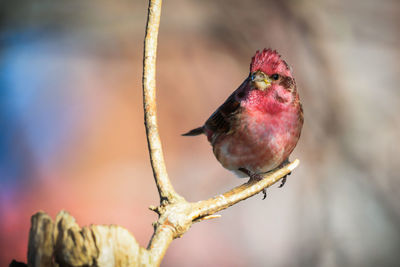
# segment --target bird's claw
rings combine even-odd
[[[266,198],[267,194],[265,187],[262,191],[263,195],[262,201],[263,200]]]
[[[287,176],[291,175],[291,172],[290,172],[282,178],[282,181],[280,185],[279,184],[279,188],[283,187],[285,184],[287,180]]]

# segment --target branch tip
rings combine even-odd
[[[288,170],[292,171],[300,164],[300,160],[299,159],[295,159],[295,160],[287,165],[286,165]]]

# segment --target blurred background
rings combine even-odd
[[[399,266],[400,258],[400,143],[400,49],[400,0],[357,0],[211,1],[164,1],[161,22],[157,64],[158,114],[167,167],[175,189],[190,201],[197,201],[223,192],[243,182],[221,167],[214,157],[205,137],[183,138],[180,134],[202,124],[248,74],[250,60],[256,50],[270,47],[278,50],[293,68],[305,113],[305,123],[300,141],[292,157],[302,162],[289,178],[284,188],[270,187],[266,201],[258,195],[222,212],[222,218],[196,224],[181,238],[173,241],[161,266]],[[143,247],[147,245],[156,215],[147,208],[159,202],[149,162],[143,122],[141,83],[142,51],[148,1],[42,1],[1,1],[0,13],[0,266],[6,266],[12,259],[26,261],[30,216],[41,209],[54,217],[62,209],[69,211],[81,225],[98,224],[118,224],[128,229]]]

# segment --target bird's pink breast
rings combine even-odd
[[[301,127],[297,110],[296,108],[292,106],[286,110],[282,110],[280,106],[276,106],[272,103],[266,103],[265,108],[270,109],[267,113],[265,109],[249,109],[244,111],[241,115],[241,121],[231,133],[219,137],[214,146],[214,154],[224,167],[231,170],[236,170],[239,168],[245,168],[253,172],[258,173],[269,171],[279,166],[290,154],[296,145],[299,138]]]

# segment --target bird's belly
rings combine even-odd
[[[250,171],[256,173],[261,173],[269,171],[279,166],[287,158],[294,148],[299,138],[299,130],[293,124],[291,120],[275,120],[272,118],[268,120],[260,121],[249,118],[247,122],[239,126],[229,134],[219,137],[214,144],[214,153],[216,157],[225,168],[235,171],[239,168],[245,168]]]

